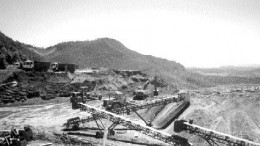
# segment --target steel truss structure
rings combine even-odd
[[[191,123],[194,123],[191,121],[188,122],[184,120],[178,120],[180,121],[175,121],[174,126],[174,131],[178,133],[178,132],[185,131],[189,132],[190,134],[197,135],[203,138],[211,145],[216,145],[223,144],[231,146],[260,146],[260,143],[258,143],[244,139],[240,138],[228,134],[222,133],[214,130],[208,129]]]
[[[93,117],[96,117],[109,120],[110,121],[114,123],[110,126],[110,129],[113,129],[116,125],[120,124],[130,129],[133,129],[142,133],[153,138],[164,142],[169,144],[176,145],[184,146],[188,146],[192,145],[188,142],[188,140],[184,138],[177,135],[171,135],[167,133],[157,130],[153,128],[136,122],[126,118],[120,115],[115,114],[105,110],[99,109],[95,107],[85,104],[83,104],[79,103],[78,105],[80,108],[80,110],[85,111],[91,113]]]

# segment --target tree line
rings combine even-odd
[[[8,65],[12,64],[16,62],[24,61],[28,59],[26,56],[21,54],[20,52],[14,49],[6,49],[6,47],[2,44],[0,44],[0,69],[6,69]],[[11,50],[15,50],[16,51],[9,51]]]

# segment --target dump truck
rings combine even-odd
[[[76,64],[71,64],[61,63],[55,62],[53,63],[52,63],[51,67],[54,72],[67,71],[71,72],[69,73],[74,73],[75,71],[78,67]]]
[[[51,68],[50,67],[51,63],[50,62],[36,61],[28,60],[22,63],[22,69],[28,71],[34,71],[45,72],[49,71],[47,70]]]

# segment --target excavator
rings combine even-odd
[[[159,82],[159,80],[157,76],[154,76],[154,77],[147,80],[143,86],[143,88],[135,90],[133,93],[134,97],[133,96],[133,100],[145,100],[148,96],[149,94],[147,88],[149,84],[150,84],[154,85],[154,89],[153,94],[154,96],[158,96],[159,94],[157,89]]]

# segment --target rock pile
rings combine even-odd
[[[21,101],[23,102],[27,100],[28,92],[27,94],[26,89],[22,89],[18,87],[2,86],[0,89],[0,102],[7,103],[11,102],[12,103],[16,101]]]

